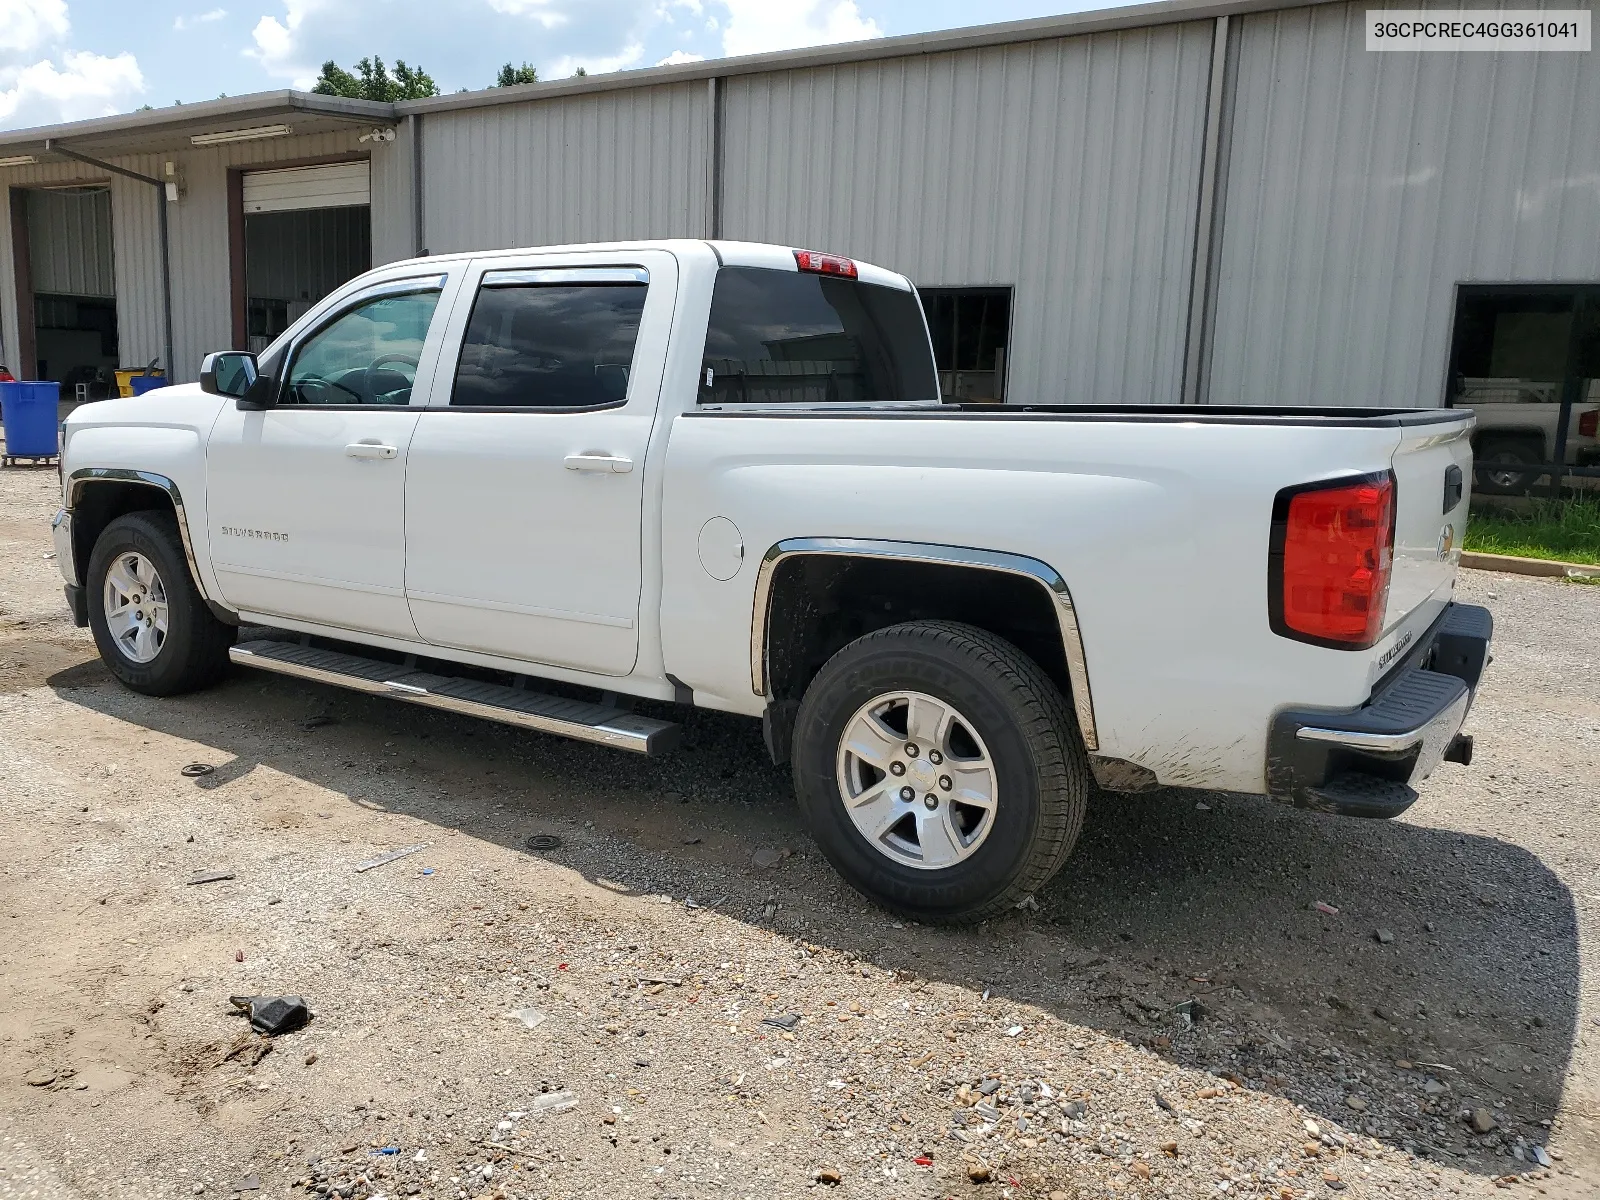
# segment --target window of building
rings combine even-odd
[[[408,405],[422,349],[440,293],[431,289],[379,297],[344,312],[311,335],[295,353],[283,402],[289,404],[342,406],[359,404]]]
[[[647,290],[645,282],[524,283],[511,274],[504,283],[488,279],[476,298],[458,364],[450,405],[458,407],[582,409],[624,403]]]
[[[724,267],[717,275],[702,368],[700,404],[853,403],[937,399],[937,387],[920,311],[911,292],[835,277],[762,268]]]
[[[1007,348],[1010,330],[1012,294],[1010,287],[945,288],[919,288],[934,349],[942,393],[947,400],[1002,402],[1005,395]]]
[[[1450,405],[1474,408],[1478,421],[1474,436],[1476,489],[1489,494],[1526,493],[1545,472],[1540,464],[1586,467],[1600,465],[1600,440],[1595,436],[1600,410],[1600,286],[1556,285],[1518,285],[1514,286],[1463,286],[1459,289],[1450,381]]]

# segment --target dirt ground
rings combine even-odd
[[[316,1196],[699,1197],[1326,1197],[1483,1195],[1500,1188],[1571,1198],[1600,1195],[1600,588],[1470,573],[1461,592],[1497,613],[1496,659],[1471,720],[1478,762],[1440,767],[1406,818],[1387,824],[1320,817],[1253,798],[1176,792],[1096,802],[1078,852],[1036,908],[967,932],[902,926],[844,888],[800,830],[785,775],[767,764],[754,723],[691,713],[684,752],[655,762],[244,671],[209,693],[156,702],[115,686],[64,610],[47,528],[57,497],[54,471],[0,471],[0,1197]],[[301,1032],[252,1042],[229,996],[303,994],[316,1016]],[[416,844],[426,849],[362,873],[356,863]]]

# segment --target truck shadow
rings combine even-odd
[[[225,787],[263,766],[341,794],[366,807],[406,814],[527,855],[529,835],[556,832],[565,844],[544,856],[614,890],[693,898],[726,914],[914,976],[983,991],[1147,1047],[1167,1058],[1291,1100],[1347,1129],[1472,1172],[1498,1175],[1521,1165],[1508,1156],[1519,1139],[1538,1146],[1557,1112],[1578,1021],[1577,919],[1571,893],[1537,857],[1512,843],[1414,823],[1346,820],[1290,810],[1260,799],[1173,792],[1096,801],[1074,857],[1029,910],[967,930],[900,926],[842,884],[800,827],[786,773],[767,763],[757,723],[700,710],[687,716],[683,751],[656,761],[266,675],[239,676],[207,694],[157,702],[120,689],[96,661],[55,673],[48,682],[68,702],[230,755],[196,789]],[[1475,1136],[1460,1115],[1481,1107],[1496,1113],[1496,1131]]]

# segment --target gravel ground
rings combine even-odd
[[[693,713],[682,754],[656,762],[247,672],[202,695],[156,702],[116,687],[65,614],[48,539],[54,472],[5,470],[0,492],[0,1197],[335,1196],[879,1197],[1438,1196],[1522,1189],[1564,1198],[1600,1195],[1599,790],[1600,588],[1468,572],[1462,593],[1497,612],[1497,656],[1468,727],[1478,736],[1474,767],[1442,766],[1404,820],[1374,824],[1292,811],[1258,799],[1176,792],[1096,803],[1077,854],[1032,910],[967,932],[902,926],[845,889],[800,831],[785,775],[767,765],[754,723]],[[302,993],[317,1015],[303,1031],[252,1041],[229,995]],[[355,863],[419,843],[426,849],[361,874]],[[189,886],[208,869],[234,878]]]

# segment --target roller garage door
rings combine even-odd
[[[243,177],[243,202],[245,214],[361,206],[370,205],[370,163],[366,159],[352,162],[275,170],[248,172]]]
[[[247,349],[260,352],[327,293],[371,267],[370,162],[360,160],[312,166],[244,172],[242,180],[244,243],[245,310],[242,315]]]

